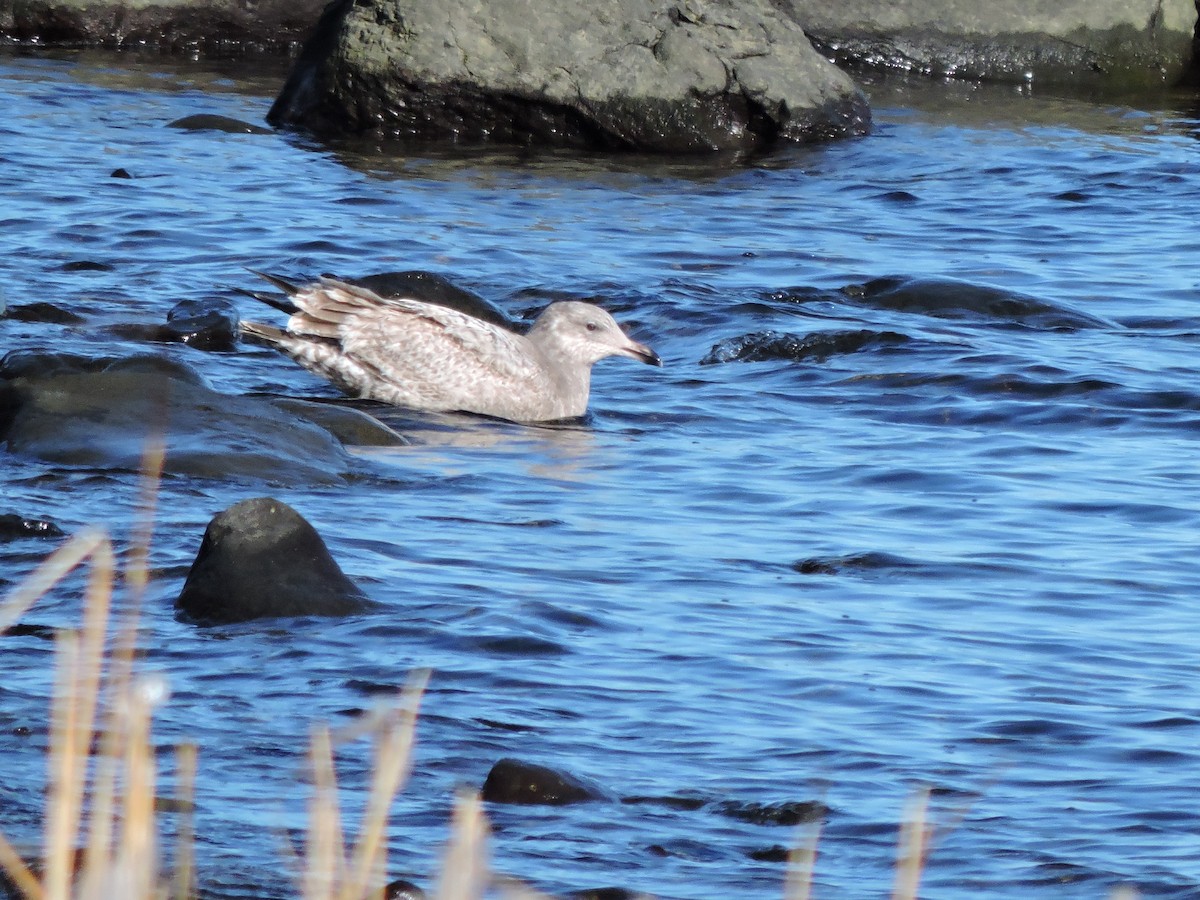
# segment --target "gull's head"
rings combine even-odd
[[[624,355],[651,365],[662,366],[661,359],[651,348],[628,337],[609,313],[596,305],[575,301],[561,301],[552,304],[543,311],[528,334],[529,338],[549,350],[566,355],[589,365],[611,355]]]

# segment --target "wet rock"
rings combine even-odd
[[[988,3],[957,0],[905,0],[884,4],[862,0],[829,3],[824,0],[783,0],[784,6],[825,54],[841,63],[917,72],[936,76],[1027,83],[1109,84],[1115,87],[1151,87],[1177,83],[1191,64],[1196,8],[1193,0],[1035,0],[1018,3]]]
[[[603,799],[605,795],[598,787],[572,775],[558,770],[510,758],[503,758],[492,767],[484,783],[481,794],[483,800],[496,803],[532,805],[564,805]]]
[[[569,900],[653,900],[653,895],[618,887],[604,887],[572,891],[564,896]]]
[[[384,900],[425,900],[427,893],[413,882],[403,879],[397,879],[384,886]]]
[[[189,131],[213,131],[230,134],[273,134],[271,130],[266,128],[229,117],[211,114],[195,114],[180,118],[168,123],[167,127]]]
[[[230,352],[236,349],[238,332],[237,326],[238,316],[236,307],[228,301],[217,298],[179,301],[168,313],[165,324],[124,323],[107,327],[108,331],[125,339],[158,343],[184,343],[201,350]]]
[[[51,303],[43,301],[37,301],[28,303],[13,305],[0,311],[2,317],[15,321],[50,324],[69,325],[79,324],[86,320],[82,316]]]
[[[371,603],[340,569],[316,530],[295,510],[274,498],[262,497],[239,502],[212,518],[175,607],[184,618],[199,624],[232,623],[264,618],[307,616],[346,616],[367,610]]]
[[[54,523],[46,520],[32,519],[16,514],[0,514],[0,543],[29,538],[56,538],[64,536],[62,529]]]
[[[206,387],[194,370],[178,362],[150,355],[116,359],[87,359],[59,354],[18,351],[0,358],[0,435],[9,452],[64,465],[131,471],[138,470],[147,438],[163,434],[166,446],[165,472],[209,478],[251,480],[279,484],[338,484],[349,474],[353,462],[341,444],[329,431],[288,413],[264,399],[222,395]]]
[[[184,0],[168,3],[145,3],[134,0],[20,0],[7,4],[0,3],[0,37],[46,45],[125,47],[194,52],[198,49],[219,54],[248,50],[286,52],[304,37],[324,6],[322,0],[260,0],[250,3],[239,0]],[[11,18],[2,15],[5,4],[11,12]]]
[[[821,820],[827,816],[830,811],[829,807],[818,801],[792,801],[768,804],[734,801],[723,801],[714,807],[715,811],[730,818],[758,825],[783,826],[792,826]]]
[[[236,349],[238,329],[238,311],[230,301],[216,298],[179,301],[167,314],[166,331],[177,341],[203,350],[218,351],[232,351]]]
[[[755,861],[778,863],[784,863],[788,861],[790,854],[789,848],[779,845],[773,845],[771,846],[752,850],[747,853],[748,858]]]
[[[849,79],[815,52],[799,26],[768,0],[602,0],[587,4],[543,4],[532,17],[527,0],[449,0],[435,4],[404,3],[400,0],[336,0],[327,7],[268,116],[270,124],[303,128],[325,136],[364,133],[417,141],[487,142],[677,153],[754,151],[779,139],[805,141],[864,133],[870,120],[866,100]]]
[[[831,356],[902,344],[910,340],[904,335],[893,332],[879,332],[867,330],[821,332],[800,335],[770,331],[752,333],[718,342],[700,362],[701,366],[738,361],[795,360],[809,360],[822,361]]]
[[[90,271],[105,272],[113,271],[114,267],[110,264],[92,260],[78,260],[65,263],[61,267],[63,271],[68,272]],[[116,177],[114,172],[112,177]],[[125,177],[129,177],[127,172]]]
[[[334,402],[318,402],[291,398],[271,397],[270,402],[278,408],[311,422],[327,430],[347,446],[372,446],[381,447],[406,445],[410,442],[396,431],[366,412]]]
[[[810,575],[835,575],[844,571],[864,573],[910,571],[919,568],[918,563],[889,553],[873,551],[836,556],[816,557],[798,561],[792,565],[793,569],[801,574]]]
[[[844,288],[842,292],[845,297],[865,306],[896,311],[913,312],[939,318],[990,320],[996,324],[1069,330],[1096,327],[1115,327],[1114,323],[1058,304],[994,287],[949,279],[888,276]]]

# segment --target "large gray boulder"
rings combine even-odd
[[[407,139],[508,143],[663,152],[751,151],[778,139],[805,141],[865,132],[870,118],[865,100],[850,79],[816,53],[800,27],[769,0],[594,0],[588,3],[534,0],[335,0],[327,9],[267,118],[272,124],[299,127],[327,136],[360,133]]]
[[[1095,85],[1100,84],[1122,89],[1176,84],[1190,68],[1197,12],[1194,0],[925,0],[897,0],[884,4],[868,0],[779,0],[823,52],[840,63],[909,70],[932,75],[1019,82]]]

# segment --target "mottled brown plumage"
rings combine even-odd
[[[411,299],[383,298],[368,289],[327,278],[302,287],[268,278],[289,293],[293,311],[285,329],[243,321],[242,332],[270,344],[353,396],[377,400],[412,409],[469,412],[521,422],[547,421],[582,416],[587,410],[592,364],[610,355],[624,355],[656,366],[662,363],[652,349],[627,337],[608,313],[593,304],[571,301],[553,303],[544,310],[524,336],[450,308]]]

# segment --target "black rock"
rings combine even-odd
[[[503,758],[494,765],[486,778],[481,794],[483,800],[497,803],[535,805],[563,805],[603,799],[605,795],[598,787],[567,773],[550,768],[510,758]]]
[[[826,805],[818,801],[792,801],[768,804],[733,801],[725,801],[716,805],[715,809],[722,814],[740,821],[761,825],[793,826],[823,819],[830,811]]]
[[[183,617],[199,624],[230,623],[264,618],[306,616],[343,616],[359,613],[369,608],[371,603],[340,569],[315,529],[291,507],[271,497],[260,497],[239,502],[212,519],[175,607]]]
[[[26,538],[55,538],[64,536],[62,529],[54,523],[45,520],[29,519],[16,514],[0,514],[0,542],[6,542]]]
[[[168,313],[165,329],[175,340],[203,350],[222,351],[236,350],[238,330],[238,311],[230,301],[216,298],[180,301]]]
[[[425,900],[427,895],[424,890],[412,882],[404,879],[396,879],[386,885],[383,894],[384,900]]]
[[[51,303],[43,301],[30,302],[11,306],[3,313],[3,317],[16,321],[37,323],[70,325],[84,323],[84,317]]]
[[[146,439],[162,436],[166,443],[165,472],[211,478],[263,481],[274,484],[343,482],[353,463],[342,444],[328,430],[285,411],[263,398],[221,395],[205,386],[197,373],[179,361],[155,356],[92,359],[32,351],[14,351],[0,359],[0,441],[7,441],[7,451],[59,464],[128,471],[140,468]]]

